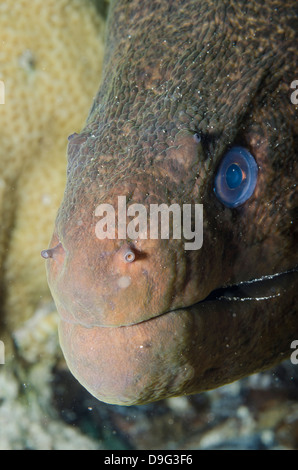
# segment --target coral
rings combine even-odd
[[[86,118],[100,79],[103,51],[104,20],[98,13],[95,4],[89,0],[21,0],[17,2],[6,0],[0,3],[0,79],[5,85],[5,104],[0,106],[0,245],[1,281],[4,286],[4,312],[6,329],[12,332],[29,319],[36,310],[44,308],[50,299],[43,262],[40,257],[40,251],[48,245],[50,233],[63,192],[65,183],[67,135],[80,130]]]

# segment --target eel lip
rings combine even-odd
[[[298,267],[284,272],[261,276],[261,277],[247,281],[243,281],[237,284],[219,288],[212,291],[206,298],[199,302],[199,303],[211,301],[223,301],[221,300],[230,301],[257,301],[268,300],[273,298],[280,297],[286,288],[290,277],[298,272]]]
[[[281,297],[286,294],[291,285],[298,280],[298,266],[290,270],[265,276],[247,281],[243,281],[237,284],[215,289],[204,299],[191,305],[185,306],[181,306],[177,308],[163,312],[148,319],[133,323],[128,323],[117,325],[87,324],[82,321],[72,320],[71,319],[65,320],[62,314],[62,320],[66,321],[66,323],[77,324],[84,328],[90,329],[95,327],[104,328],[119,328],[139,325],[171,313],[182,311],[196,311],[200,312],[203,304],[211,306],[216,309],[217,305],[221,304],[225,301],[233,303],[234,307],[239,302],[253,303],[261,301],[267,301]]]

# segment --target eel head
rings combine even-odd
[[[274,365],[289,356],[291,342],[298,336],[297,298],[297,257],[295,228],[297,167],[296,163],[297,135],[294,116],[295,106],[290,102],[291,64],[297,63],[294,34],[289,11],[268,23],[265,9],[256,2],[247,2],[247,23],[239,22],[238,2],[231,2],[229,16],[221,6],[214,16],[199,2],[188,1],[186,10],[177,5],[168,10],[168,2],[150,2],[143,13],[134,1],[123,7],[124,2],[113,2],[109,26],[111,42],[108,48],[102,83],[85,127],[80,134],[71,137],[68,149],[68,174],[66,190],[49,248],[42,253],[47,260],[48,281],[60,316],[59,336],[65,358],[74,376],[99,400],[125,405],[141,404],[168,397],[208,390]],[[150,225],[153,208],[160,204],[177,209],[180,218],[170,217],[168,236],[160,236],[164,224]],[[119,26],[119,20],[130,31],[129,38]],[[159,237],[152,236],[156,228],[160,228]],[[192,211],[187,218],[186,205]],[[279,35],[283,27],[287,34]],[[258,34],[251,36],[253,28]]]

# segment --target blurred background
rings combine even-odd
[[[5,347],[5,364],[0,364],[0,449],[179,449],[183,450],[206,449],[298,449],[298,367],[287,361],[272,370],[252,376],[213,391],[189,397],[172,398],[149,405],[126,407],[107,405],[96,400],[72,377],[64,363],[57,336],[57,314],[47,286],[44,262],[40,256],[40,251],[48,246],[65,183],[67,137],[83,127],[100,82],[104,43],[105,24],[108,2],[100,0],[0,0],[0,80],[5,88],[5,104],[0,104],[0,338]]]

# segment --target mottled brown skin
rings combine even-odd
[[[289,356],[291,341],[298,338],[297,293],[297,254],[295,247],[295,230],[297,165],[296,159],[297,137],[296,108],[290,101],[290,82],[297,77],[297,18],[294,1],[234,1],[154,0],[149,2],[121,1],[111,3],[104,72],[100,88],[83,131],[70,141],[68,152],[68,179],[64,198],[58,214],[47,265],[49,284],[60,315],[60,341],[70,370],[87,389],[100,400],[126,405],[144,403],[172,396],[195,393],[222,385],[259,370],[267,368]],[[184,240],[99,240],[95,235],[95,209],[102,202],[116,205],[118,195],[126,195],[128,204],[139,202],[149,207],[149,203],[204,203],[204,241],[201,250],[184,251]],[[217,168],[227,149],[239,143],[253,154],[260,169],[255,193],[246,203],[235,209],[226,208],[215,196],[213,186]],[[203,300],[215,289],[277,273],[286,273],[265,281],[242,286],[250,300]],[[123,254],[130,247],[137,258],[131,263],[124,263]],[[128,287],[120,287],[119,280],[123,276],[132,280]],[[201,136],[201,143],[194,137],[195,132]]]

